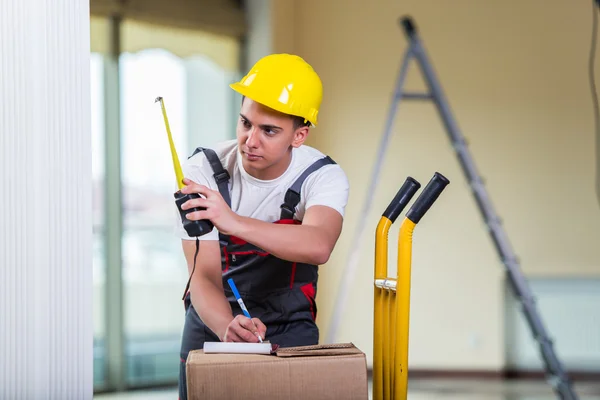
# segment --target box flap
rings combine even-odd
[[[280,348],[275,351],[275,355],[278,357],[295,357],[302,356],[300,357],[317,356],[337,356],[362,354],[362,352],[351,343],[337,343],[335,344],[328,344],[309,346],[292,347],[284,348]]]

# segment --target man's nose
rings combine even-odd
[[[259,136],[256,128],[253,127],[250,131],[247,138],[246,143],[248,146],[254,148],[258,147],[259,143]]]

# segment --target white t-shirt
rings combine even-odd
[[[312,163],[326,155],[306,144],[292,150],[292,160],[287,170],[278,178],[271,180],[260,180],[253,177],[244,170],[236,139],[219,143],[213,147],[223,166],[231,176],[229,182],[231,202],[231,209],[239,215],[253,218],[268,222],[274,222],[280,219],[281,207],[286,191],[295,181]],[[349,184],[346,174],[338,164],[330,164],[321,167],[306,178],[301,189],[301,199],[296,209],[295,218],[301,221],[307,209],[312,206],[319,205],[331,207],[344,216],[349,194]],[[214,173],[204,152],[199,152],[182,164],[183,176],[217,191],[219,191],[213,175]],[[179,213],[175,209],[177,221],[176,226],[177,235],[183,239],[195,240],[197,238],[189,236],[183,227]],[[199,237],[200,240],[219,240],[218,232],[215,227],[210,233]]]

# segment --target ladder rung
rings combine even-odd
[[[456,148],[460,148],[464,150],[468,147],[469,143],[467,139],[465,137],[461,137],[458,139],[454,139],[450,144]]]
[[[405,92],[400,95],[402,99],[415,100],[430,100],[434,98],[428,93],[419,93]]]

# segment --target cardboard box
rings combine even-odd
[[[238,399],[253,400],[269,400],[273,399],[298,400],[340,399],[349,400],[368,400],[368,385],[366,355],[351,343],[335,344],[284,348],[275,350],[271,355],[259,354],[205,354],[203,350],[196,350],[189,353],[186,366],[187,372],[188,400],[234,400]]]

